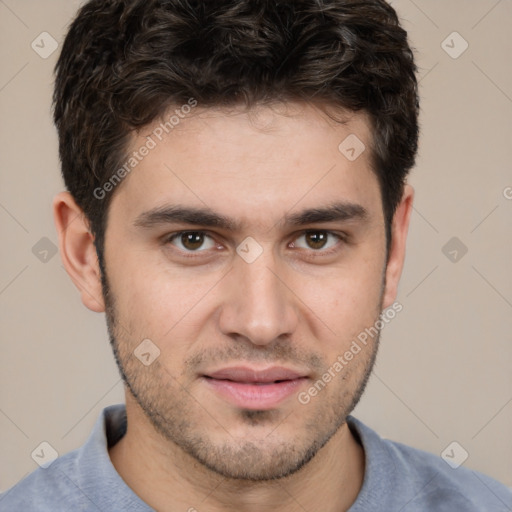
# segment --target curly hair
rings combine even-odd
[[[108,209],[112,194],[100,199],[92,192],[104,184],[126,158],[131,135],[162,116],[173,105],[178,106],[194,99],[203,107],[244,105],[248,107],[278,101],[303,101],[335,107],[341,110],[368,113],[372,131],[370,150],[371,165],[380,185],[388,244],[392,219],[402,193],[406,175],[414,164],[417,150],[419,101],[414,56],[394,9],[385,0],[214,0],[89,0],[79,11],[68,31],[55,69],[54,118],[59,137],[59,152],[65,185],[87,217],[101,264]]]

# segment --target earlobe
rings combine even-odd
[[[65,269],[80,292],[83,304],[89,309],[96,312],[105,312],[101,283],[101,276],[93,236],[90,231],[86,217],[69,192],[61,192],[55,196],[53,203],[54,220],[58,235],[61,258]]]
[[[398,285],[404,264],[407,236],[410,218],[412,210],[414,194],[414,188],[406,183],[401,200],[394,214],[392,226],[392,237],[388,261],[386,271],[386,284],[383,299],[383,309],[387,308],[395,301],[397,293]]]

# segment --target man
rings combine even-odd
[[[63,262],[86,307],[106,315],[111,344],[126,388],[126,405],[106,408],[86,444],[26,478],[0,499],[0,510],[268,511],[499,511],[512,510],[512,495],[502,484],[465,468],[452,469],[438,457],[383,439],[350,414],[363,392],[377,354],[378,334],[386,316],[400,307],[395,301],[414,194],[405,177],[414,164],[418,135],[418,99],[413,56],[393,8],[382,0],[276,2],[257,0],[205,2],[184,0],[91,0],[83,6],[69,30],[57,65],[54,101],[63,174],[68,191],[55,197],[54,211]]]

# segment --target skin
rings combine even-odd
[[[121,370],[126,379],[127,433],[110,451],[111,462],[128,485],[148,504],[159,511],[198,509],[212,511],[317,510],[320,496],[325,512],[347,510],[355,500],[364,479],[364,451],[345,422],[361,394],[374,361],[379,339],[374,339],[306,405],[300,403],[295,392],[270,410],[248,410],[226,400],[203,381],[202,375],[229,366],[241,365],[264,369],[279,364],[308,374],[298,391],[308,390],[351,344],[360,332],[374,324],[382,310],[394,302],[404,259],[406,239],[414,190],[407,184],[392,223],[392,241],[387,262],[384,218],[378,181],[370,166],[371,131],[365,113],[348,114],[344,124],[336,123],[311,105],[289,103],[246,110],[196,109],[139,163],[115,191],[110,205],[104,255],[107,281],[103,285],[92,238],[84,215],[67,192],[59,193],[53,204],[63,263],[80,292],[84,305],[93,311],[106,312],[109,332]],[[177,222],[136,225],[143,214],[157,207],[176,205],[205,208],[239,223],[236,230]],[[343,220],[315,222],[297,226],[286,223],[286,218],[310,208],[322,208],[337,201],[362,206],[367,215]],[[368,148],[353,163],[338,151],[338,145],[350,134],[356,134]],[[160,356],[147,367],[132,353],[148,337],[160,349]],[[264,251],[253,263],[246,263],[235,250],[250,235]],[[181,237],[169,240],[171,234],[184,231],[205,231],[204,246],[184,245]],[[132,149],[140,148],[157,123],[132,138]],[[326,245],[316,244],[323,233],[327,238]],[[316,232],[312,238],[303,233],[307,229]]]

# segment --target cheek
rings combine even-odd
[[[333,349],[340,349],[340,343],[345,344],[355,337],[366,328],[374,324],[381,311],[381,297],[383,273],[380,267],[381,262],[373,261],[366,261],[339,271],[319,281],[319,286],[311,287],[311,283],[304,282],[301,288],[303,301],[328,327],[326,343],[329,339]]]
[[[223,301],[228,295],[233,299],[227,289],[233,276],[223,277],[226,269],[182,268],[172,267],[158,251],[130,251],[117,258],[108,270],[110,284],[115,297],[119,320],[123,322],[132,340],[149,338],[166,345],[171,339],[173,348],[182,339],[195,340],[200,330],[209,328],[209,319],[216,310],[223,307]],[[377,243],[355,248],[337,267],[316,267],[306,271],[282,267],[283,279],[294,292],[286,298],[296,309],[301,311],[302,327],[327,344],[333,335],[333,345],[339,345],[340,340],[355,335],[369,325],[373,324],[379,312],[383,260],[379,259]],[[118,250],[117,257],[123,252]]]
[[[169,268],[157,263],[152,264],[138,260],[131,260],[127,258],[122,267],[120,265],[113,274],[111,284],[116,300],[116,307],[119,317],[124,320],[132,337],[152,337],[163,342],[195,327],[204,322],[205,311],[203,306],[208,304],[208,298],[220,277],[215,273],[196,275],[188,269],[169,270]]]

